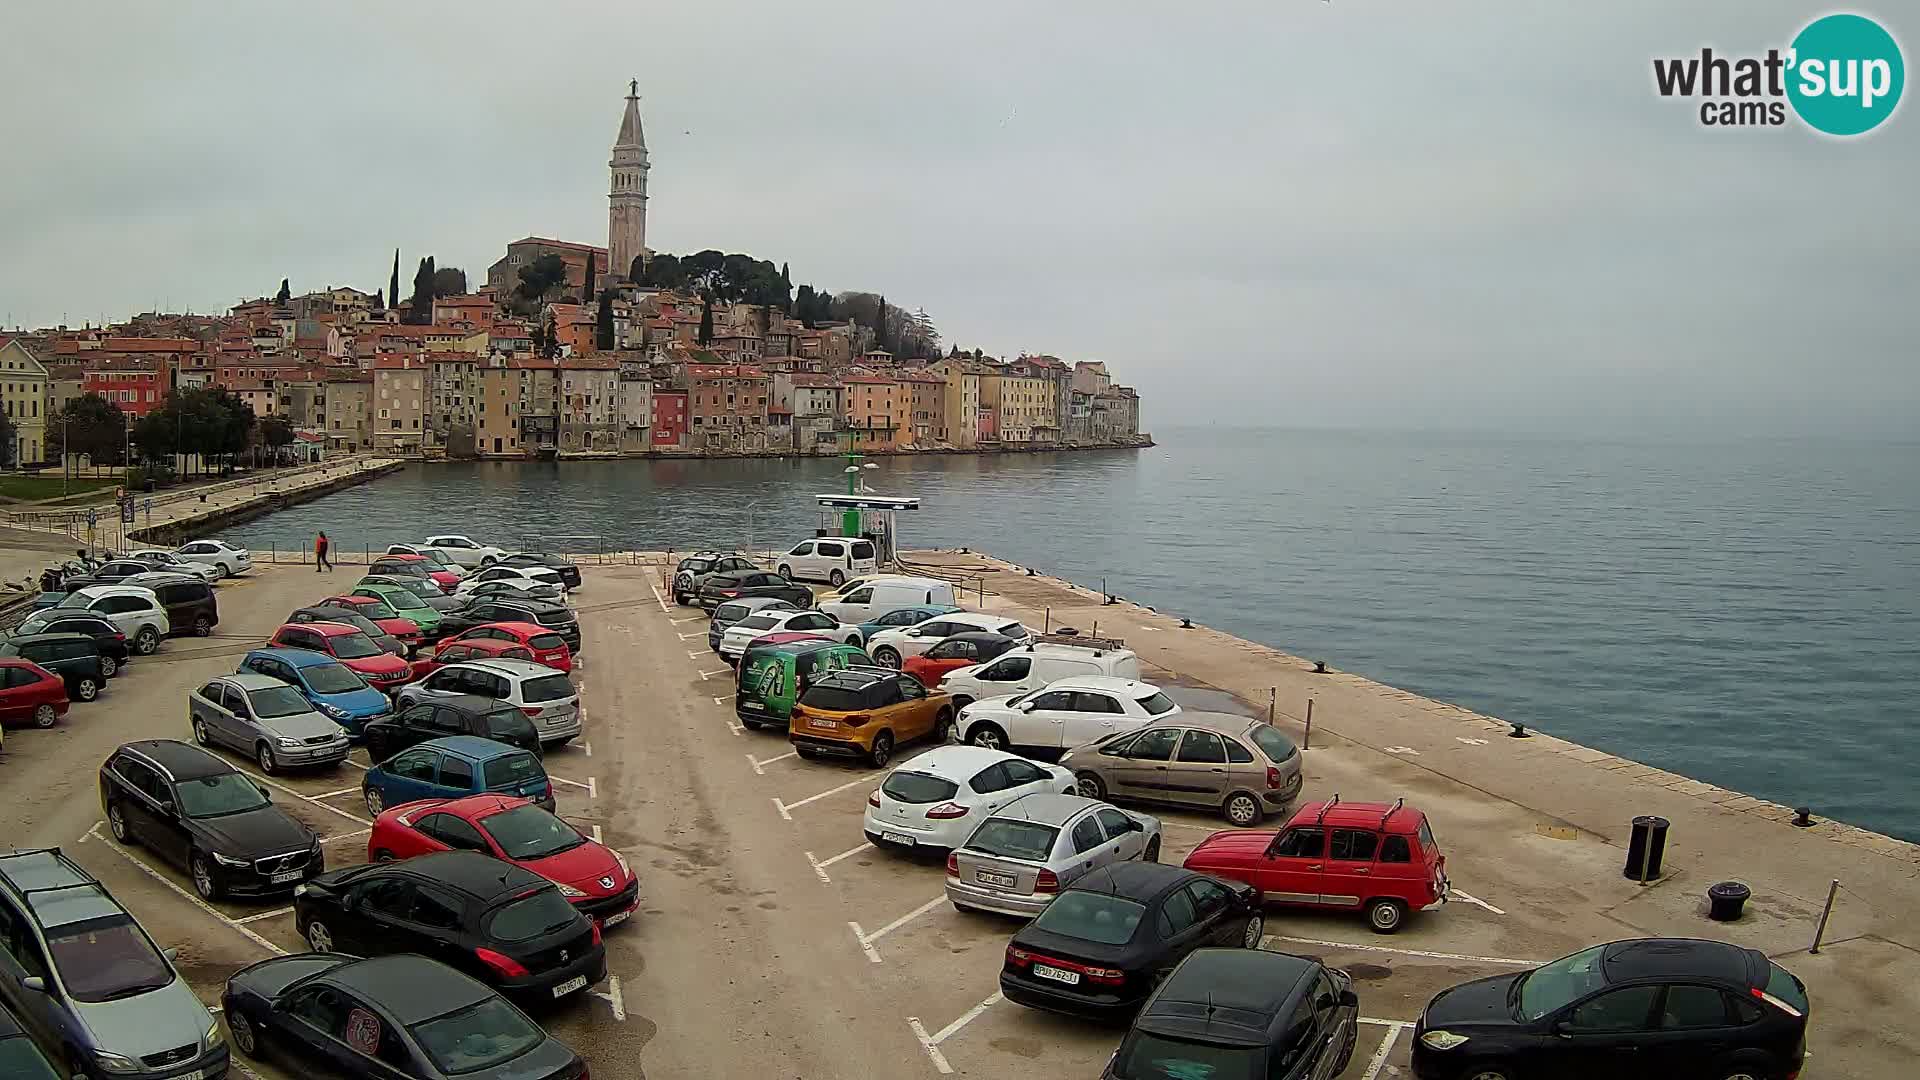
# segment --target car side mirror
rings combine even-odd
[[[171,947],[162,950],[162,957],[170,962],[176,960],[178,956],[178,949]]]
[[[271,800],[271,793],[268,787],[262,783],[255,781],[254,785],[264,799]]]
[[[21,984],[24,989],[44,994],[48,992],[48,988],[45,979],[39,976],[29,976],[22,980]]]
[[[1338,1002],[1341,1007],[1358,1008],[1359,1004],[1359,1000],[1356,992],[1349,988],[1340,992]]]
[[[1032,711],[1035,707],[1035,702],[1031,700],[1020,702],[1017,707],[1020,712],[1027,713]]]
[[[157,801],[160,814],[171,816],[175,811],[175,805],[170,799],[161,799]]]
[[[1144,832],[1144,825],[1137,820],[1129,819],[1129,831],[1140,832]]]
[[[1571,1039],[1572,1025],[1565,1019],[1561,1019],[1553,1022],[1551,1026],[1551,1031],[1557,1036],[1564,1039]]]

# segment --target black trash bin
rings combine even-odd
[[[1744,904],[1751,896],[1751,889],[1742,883],[1731,881],[1724,881],[1711,886],[1708,891],[1710,906],[1709,917],[1716,921],[1736,921],[1741,917]]]
[[[1643,859],[1645,860],[1644,879],[1651,881],[1660,876],[1666,838],[1670,823],[1668,819],[1655,816],[1640,816],[1633,819],[1630,839],[1623,876],[1640,881],[1643,876]]]

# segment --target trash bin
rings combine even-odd
[[[1741,917],[1744,904],[1751,896],[1751,889],[1742,883],[1731,881],[1716,883],[1707,890],[1710,904],[1709,917],[1716,921],[1736,921]]]
[[[1660,876],[1667,833],[1670,826],[1670,820],[1655,816],[1637,816],[1632,821],[1632,829],[1623,876],[1635,880],[1641,880],[1643,875],[1642,863],[1645,859],[1644,878],[1650,881]]]

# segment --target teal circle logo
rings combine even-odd
[[[1787,97],[1801,120],[1820,132],[1837,136],[1854,136],[1873,130],[1895,112],[1904,86],[1904,66],[1900,48],[1890,33],[1872,19],[1852,14],[1835,14],[1819,18],[1802,29],[1792,42]]]

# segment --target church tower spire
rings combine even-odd
[[[609,279],[620,280],[628,278],[633,258],[646,253],[646,223],[647,179],[650,168],[640,114],[637,81],[633,79],[610,162],[609,223]]]

